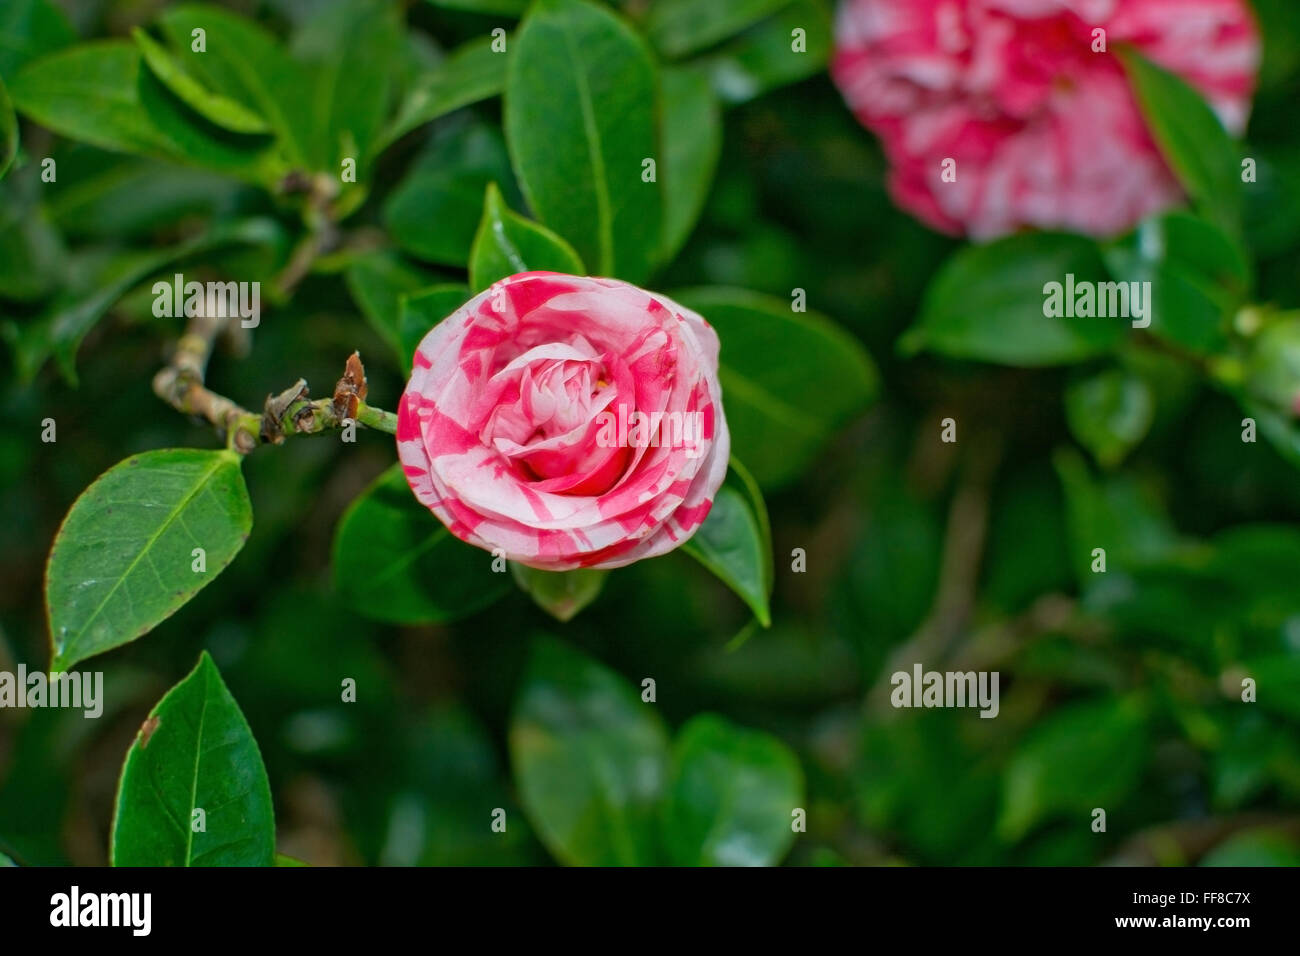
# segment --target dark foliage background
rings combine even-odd
[[[209,650],[250,722],[270,774],[280,851],[314,864],[514,864],[552,861],[524,814],[506,740],[534,635],[552,633],[635,683],[655,678],[660,712],[672,729],[705,711],[775,734],[795,751],[805,778],[808,827],[784,859],[792,864],[1300,863],[1300,486],[1293,457],[1270,442],[1242,443],[1240,404],[1182,357],[1138,344],[1055,368],[1013,368],[929,353],[902,355],[896,343],[921,314],[926,286],[960,244],[916,224],[886,197],[881,153],[821,72],[725,111],[721,159],[698,226],[675,261],[646,284],[657,289],[729,284],[788,299],[794,287],[866,345],[880,372],[878,398],[793,478],[765,484],[777,566],[770,629],[753,628],[745,605],[681,553],[613,573],[600,599],[566,625],[555,624],[520,591],[455,624],[402,627],[373,622],[340,603],[331,580],[331,537],[344,508],[394,460],[391,437],[368,431],[351,447],[322,437],[255,452],[244,465],[256,517],[253,537],[220,579],[143,639],[99,658],[109,704],[98,722],[64,711],[0,712],[0,848],[23,864],[104,864],[120,762],[149,708]],[[218,444],[210,430],[165,408],[148,387],[178,323],[152,317],[146,281],[118,300],[80,346],[74,388],[52,363],[24,382],[16,359],[2,386],[6,425],[0,433],[0,667],[45,667],[49,655],[41,576],[51,540],[71,501],[104,470],[137,450]],[[16,328],[41,313],[42,298],[13,294],[45,241],[78,253],[166,244],[209,218],[260,211],[290,221],[262,192],[208,172],[99,150],[24,122],[23,161],[3,181],[0,306]],[[1300,18],[1285,0],[1259,3],[1268,58],[1246,140],[1269,174],[1247,198],[1246,241],[1258,265],[1254,302],[1300,307],[1300,126]],[[326,387],[354,347],[366,358],[372,401],[393,408],[404,381],[386,343],[356,305],[343,272],[316,272],[261,322],[248,357],[215,356],[212,388],[254,403],[300,376]],[[1103,467],[1071,426],[1065,397],[1078,382],[1113,367],[1136,374],[1155,402],[1148,430],[1116,439],[1133,450]],[[430,153],[500,125],[499,98],[420,127],[380,157],[368,199],[348,225],[384,230],[383,202]],[[990,721],[963,710],[893,710],[887,700],[889,674],[920,659],[929,668],[999,670],[1002,714]],[[447,50],[514,19],[410,3],[407,29]],[[163,3],[88,0],[67,9],[79,37],[121,36],[154,18]],[[217,275],[271,276],[282,250],[212,252],[200,268]],[[319,2],[230,3],[283,35],[318,12]],[[1093,576],[1084,558],[1098,540],[1108,543],[1109,572]],[[338,674],[358,678],[358,703],[337,707]],[[41,186],[37,156],[58,158],[58,184]],[[1259,681],[1258,704],[1239,701],[1244,675]],[[488,829],[493,807],[508,809],[507,834]],[[789,573],[793,548],[807,550],[807,573]],[[58,421],[57,443],[37,439],[45,417]],[[957,420],[956,444],[937,440],[945,417]],[[1107,832],[1091,831],[1092,808],[1107,809]],[[94,255],[74,255],[63,268],[91,269]],[[1300,332],[1275,348],[1300,351]]]

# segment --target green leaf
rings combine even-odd
[[[0,7],[0,76],[13,77],[27,62],[76,42],[76,34],[62,10],[49,0],[6,0]]]
[[[399,305],[399,337],[404,371],[412,368],[414,354],[420,343],[432,328],[449,316],[471,297],[468,286],[454,284],[439,284],[402,296]]]
[[[384,207],[384,222],[395,241],[407,252],[421,260],[442,265],[463,268],[468,265],[481,214],[483,192],[491,180],[488,171],[434,168],[417,170],[405,178],[389,197]]]
[[[684,68],[673,68],[662,71],[662,93],[663,159],[661,172],[663,185],[664,217],[663,225],[664,241],[663,262],[671,261],[689,236],[699,217],[709,193],[717,167],[722,145],[722,129],[719,103],[706,76],[701,71]]]
[[[745,103],[767,92],[820,73],[825,69],[832,46],[831,13],[825,0],[797,0],[698,62],[706,70],[719,97],[731,106]],[[804,50],[795,49],[795,30],[803,31]]]
[[[1052,816],[1074,814],[1076,826],[1087,826],[1092,808],[1102,807],[1112,814],[1138,783],[1147,753],[1147,720],[1140,701],[1132,697],[1102,699],[1064,706],[1040,722],[1017,748],[1005,772],[1002,806],[997,828],[1004,840],[1019,840],[1041,821]]]
[[[1103,256],[1110,273],[1123,282],[1150,282],[1149,291],[1142,291],[1151,333],[1203,356],[1222,353],[1228,345],[1228,324],[1249,295],[1253,270],[1239,242],[1208,221],[1178,211],[1144,221],[1127,237],[1103,247]]]
[[[378,149],[382,149],[414,129],[458,109],[500,94],[504,90],[508,53],[493,51],[491,36],[468,43],[452,52],[429,72],[417,79],[402,101],[393,119],[379,139]]]
[[[1072,273],[1076,281],[1096,281],[1104,276],[1100,256],[1092,241],[1068,234],[1022,233],[984,245],[966,246],[950,258],[930,283],[918,321],[899,343],[906,353],[925,349],[953,357],[1018,366],[1042,366],[1072,363],[1107,351],[1121,340],[1130,326],[1130,319],[1047,317],[1048,283],[1065,284]]]
[[[339,521],[333,545],[333,570],[335,589],[345,604],[368,617],[392,623],[413,624],[444,622],[467,616],[495,602],[511,588],[505,574],[492,572],[490,555],[455,538],[435,516],[415,498],[399,464],[389,468],[352,503]]]
[[[799,476],[837,430],[874,400],[878,386],[874,364],[862,346],[833,322],[814,312],[795,313],[787,302],[740,290],[725,288],[698,288],[675,292],[672,298],[703,316],[716,330],[721,341],[720,375],[725,413],[736,457],[744,461],[764,488],[786,484]]]
[[[274,866],[279,867],[288,867],[292,868],[301,867],[309,867],[310,864],[282,853],[276,852],[274,856]]]
[[[60,671],[97,654],[137,639],[175,612],[231,562],[248,537],[252,524],[251,507],[236,454],[229,451],[171,449],[153,451],[130,457],[102,474],[74,503],[53,543],[46,574],[46,596],[53,654],[51,669]],[[203,548],[202,565],[193,550]]]
[[[1073,449],[1060,449],[1053,458],[1065,493],[1070,555],[1078,583],[1084,588],[1104,584],[1109,576],[1127,573],[1159,562],[1173,555],[1179,547],[1179,539],[1169,519],[1149,489],[1140,485],[1129,475],[1114,475],[1095,479],[1082,456]],[[1099,547],[1105,551],[1107,573],[1093,573],[1093,551]]]
[[[527,201],[539,220],[568,240],[594,274],[639,282],[649,274],[661,248],[661,191],[656,183],[642,181],[644,160],[660,161],[657,139],[656,68],[643,40],[613,13],[584,0],[539,0],[518,30],[509,64],[505,95],[505,131],[513,163]]]
[[[1242,202],[1239,151],[1213,111],[1197,91],[1180,77],[1157,65],[1131,48],[1119,50],[1120,58],[1127,72],[1139,105],[1155,140],[1166,160],[1193,201],[1213,221],[1233,235],[1240,233]]]
[[[129,749],[120,779],[113,822],[110,853],[113,866],[273,866],[275,826],[271,792],[260,752],[247,722],[206,650],[193,671],[161,698]],[[203,828],[195,827],[196,819],[202,819]]]
[[[0,76],[0,180],[6,174],[17,152],[19,141],[19,133],[14,109],[2,76]]]
[[[684,724],[673,747],[672,779],[663,812],[664,845],[669,859],[676,866],[769,866],[779,862],[793,842],[792,811],[803,806],[803,774],[797,759],[785,744],[769,734],[742,728],[714,714],[701,714]]]
[[[270,128],[264,118],[235,101],[213,93],[185,71],[167,50],[140,28],[132,29],[132,37],[153,74],[174,94],[203,117],[219,126],[237,133],[253,134],[270,132]]]
[[[429,275],[396,253],[383,250],[365,256],[353,262],[346,270],[345,281],[350,293],[371,326],[409,368],[409,355],[405,350],[400,330],[402,296],[429,286]]]
[[[306,20],[294,38],[291,54],[309,70],[314,92],[311,96],[313,145],[311,151],[332,175],[339,175],[343,159],[356,161],[358,181],[368,174],[368,160],[389,112],[406,39],[401,7],[386,0],[337,0]]]
[[[310,69],[292,59],[279,41],[258,24],[235,13],[210,4],[187,4],[165,9],[157,21],[181,67],[211,91],[238,102],[255,115],[262,116],[277,135],[284,161],[291,166],[321,168],[330,160],[316,149],[316,130],[320,128],[317,110],[330,104],[316,95]],[[204,50],[195,50],[194,30],[204,31]]]
[[[94,282],[90,290],[72,297],[56,299],[53,309],[27,325],[16,349],[19,375],[25,382],[34,377],[51,354],[55,355],[66,378],[75,384],[75,356],[83,339],[109,308],[131,289],[160,270],[177,261],[230,244],[277,245],[283,238],[282,229],[274,219],[255,218],[224,223],[204,233],[170,248],[125,254],[116,264],[114,271]]]
[[[658,51],[668,58],[682,57],[706,48],[743,30],[789,4],[791,0],[729,0],[721,3],[716,0],[654,0],[645,19],[645,31]]]
[[[577,275],[586,274],[582,262],[569,244],[549,230],[511,211],[506,205],[496,184],[492,182],[487,188],[481,221],[471,249],[469,266],[471,291],[477,294],[499,279],[527,271],[546,271]]]
[[[1149,386],[1141,377],[1122,369],[1110,369],[1074,382],[1066,389],[1065,400],[1066,418],[1072,432],[1081,444],[1085,446],[1103,467],[1112,468],[1119,464],[1144,437],[1152,424],[1155,408],[1154,397]]]
[[[57,133],[107,149],[205,166],[253,183],[273,181],[278,171],[263,140],[222,136],[220,131],[200,125],[144,65],[139,50],[128,40],[104,40],[73,47],[29,63],[12,81],[10,93],[17,108],[28,117]]]
[[[708,516],[693,536],[682,545],[683,550],[701,563],[745,601],[763,627],[770,626],[769,598],[773,573],[773,561],[765,507],[756,488],[749,489],[735,471],[729,471],[726,482],[719,488]]]
[[[665,787],[668,761],[668,736],[654,704],[644,703],[625,679],[595,661],[548,637],[537,640],[516,702],[509,733],[511,760],[523,806],[544,845],[560,862],[571,865],[650,865],[656,862],[656,812]]]
[[[106,154],[91,147],[81,153],[59,158],[60,179],[70,173],[68,185],[57,192],[52,191],[46,207],[53,223],[69,238],[122,241],[152,239],[179,221],[209,221],[221,213],[236,208],[243,187],[237,182],[214,172],[147,159]]]
[[[515,562],[510,562],[511,573],[519,587],[533,599],[535,603],[558,621],[567,622],[597,598],[603,588],[608,572],[600,569],[580,569],[558,572],[535,569]]]

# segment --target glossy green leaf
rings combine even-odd
[[[643,26],[653,44],[665,57],[680,57],[702,50],[747,28],[789,4],[790,0],[687,0],[653,0]]]
[[[1227,348],[1229,323],[1249,295],[1252,269],[1239,242],[1208,221],[1179,211],[1143,221],[1128,237],[1102,247],[1106,266],[1115,278],[1128,283],[1150,283],[1140,289],[1150,333],[1200,355],[1215,355]]]
[[[1064,288],[1071,274],[1077,281],[1105,281],[1101,259],[1095,245],[1085,238],[1065,234],[1023,233],[983,245],[966,246],[949,259],[929,284],[919,320],[899,343],[905,351],[929,350],[953,357],[1018,366],[1040,366],[1071,363],[1105,352],[1117,344],[1131,327],[1129,319],[1052,317],[1047,316],[1048,283],[1059,283]]]
[[[380,138],[380,149],[420,126],[465,106],[499,95],[504,89],[508,52],[494,51],[490,36],[466,44],[451,53],[428,72],[416,80],[401,102],[393,119]]]
[[[231,244],[278,245],[283,239],[282,229],[275,220],[258,218],[223,223],[204,233],[169,248],[124,254],[116,260],[110,273],[96,277],[90,288],[56,300],[50,311],[25,326],[16,351],[20,377],[28,381],[37,373],[51,355],[55,356],[65,377],[75,384],[75,357],[83,339],[110,307],[132,288],[172,263]]]
[[[46,602],[49,616],[54,670],[65,670],[80,661],[139,638],[180,608],[233,560],[251,532],[252,511],[237,455],[229,451],[169,449],[134,455],[105,472],[75,501],[52,545],[46,576]]]
[[[85,153],[65,156],[58,161],[60,177],[72,173],[72,185],[51,195],[47,207],[51,220],[63,234],[73,238],[147,240],[161,233],[169,224],[179,221],[207,221],[235,207],[244,186],[215,172],[142,158],[108,155],[87,146]]]
[[[261,138],[232,139],[196,122],[144,64],[138,48],[128,40],[102,40],[70,48],[33,61],[14,77],[9,91],[18,110],[57,133],[110,150],[132,153],[209,167],[251,182],[268,182],[276,176],[276,168]]]
[[[1151,387],[1140,377],[1123,369],[1109,369],[1074,382],[1066,389],[1065,400],[1066,418],[1072,433],[1093,455],[1103,467],[1111,468],[1119,464],[1144,437],[1152,424],[1155,408]]]
[[[333,546],[333,573],[336,592],[349,607],[376,620],[405,624],[444,622],[463,617],[490,605],[511,588],[507,574],[493,572],[491,554],[457,540],[436,517],[415,498],[398,463],[387,470],[351,504],[338,523]]]
[[[608,572],[600,569],[578,569],[559,572],[535,569],[515,562],[510,562],[511,573],[519,587],[532,598],[535,603],[558,621],[567,622],[597,598],[604,586]]]
[[[537,640],[517,698],[508,736],[512,765],[524,808],[544,845],[561,862],[571,865],[646,865],[656,863],[656,814],[666,783],[668,768],[668,737],[655,704],[645,703],[623,677],[550,637]]]
[[[385,0],[338,0],[306,20],[292,40],[291,55],[308,69],[314,92],[309,100],[315,111],[311,129],[313,137],[312,152],[330,173],[338,175],[344,160],[356,161],[358,180],[367,178],[370,156],[389,113],[389,108],[397,92],[397,73],[404,47],[405,37],[401,6]]]
[[[713,713],[693,717],[681,729],[673,746],[672,778],[663,812],[663,841],[669,860],[677,866],[770,866],[780,861],[794,841],[793,810],[803,807],[803,775],[797,759],[787,746],[772,735],[743,728]]]
[[[323,127],[316,111],[330,105],[330,99],[314,95],[312,74],[308,67],[293,60],[278,39],[254,21],[212,4],[184,4],[163,10],[157,21],[180,67],[214,93],[236,101],[256,115],[263,117],[277,136],[284,161],[294,167],[323,167],[329,158],[319,153],[316,131]],[[195,30],[203,30],[204,49],[195,50]]]
[[[1002,807],[996,829],[1005,839],[1020,839],[1044,818],[1072,813],[1077,826],[1088,826],[1092,809],[1100,806],[1112,815],[1137,784],[1147,755],[1147,720],[1140,702],[1133,698],[1107,698],[1064,706],[1043,719],[1018,746],[1005,772]]]
[[[722,127],[719,104],[706,75],[699,71],[685,68],[672,68],[662,71],[662,134],[663,150],[662,175],[664,210],[664,261],[671,261],[688,238],[699,217],[709,193],[720,157],[722,142]]]
[[[0,76],[0,180],[6,174],[17,152],[19,141],[19,134],[17,121],[9,95],[2,76]]]
[[[763,627],[770,626],[769,597],[773,571],[773,560],[765,508],[756,488],[752,497],[735,471],[729,471],[727,479],[715,496],[712,508],[704,522],[682,548],[707,568],[743,599]]]
[[[586,274],[582,262],[569,244],[549,230],[511,211],[506,205],[496,184],[492,183],[487,188],[481,221],[471,250],[469,267],[471,292],[478,293],[499,279],[527,271],[546,271],[577,275]]]
[[[158,702],[128,751],[119,784],[110,847],[113,866],[272,866],[275,861],[275,826],[272,799],[263,760],[248,724],[206,650],[195,669]]]
[[[1139,105],[1155,140],[1166,160],[1191,198],[1217,224],[1235,235],[1240,229],[1242,194],[1239,151],[1215,114],[1198,92],[1183,79],[1145,58],[1134,49],[1126,48],[1119,52]]]
[[[351,295],[372,327],[401,359],[410,358],[404,349],[400,330],[402,297],[428,286],[431,277],[415,265],[396,253],[384,249],[355,260],[346,270],[345,281]]]
[[[399,305],[399,337],[404,370],[412,369],[414,353],[429,331],[467,301],[470,297],[469,287],[457,284],[439,284],[402,296]]]
[[[468,264],[473,243],[482,217],[484,192],[491,182],[499,183],[508,199],[518,198],[503,135],[499,129],[472,116],[464,115],[439,125],[406,174],[388,196],[383,207],[384,223],[397,245],[418,260],[464,269]]]
[[[744,461],[764,488],[788,483],[801,473],[840,427],[865,409],[878,392],[874,363],[858,342],[831,321],[814,312],[793,312],[789,303],[740,290],[724,288],[696,288],[673,293],[672,298],[703,316],[716,330],[721,341],[720,374],[724,408],[736,457]]]
[[[421,260],[441,265],[463,268],[468,265],[482,210],[483,193],[491,178],[486,171],[443,169],[415,170],[389,196],[384,208],[385,224],[396,242],[407,252]]]
[[[72,44],[76,39],[76,34],[62,10],[50,0],[6,0],[0,7],[0,76],[12,78],[27,62]]]
[[[166,49],[139,27],[132,30],[132,36],[144,59],[154,76],[187,105],[210,122],[235,132],[249,134],[266,133],[271,129],[264,118],[235,101],[213,93],[185,71]]]
[[[832,46],[831,12],[827,0],[795,0],[770,17],[700,60],[700,64],[707,72],[719,97],[728,104],[738,105],[779,87],[797,82],[825,70]],[[802,49],[797,47],[800,33],[802,37]]]
[[[655,65],[642,39],[615,14],[586,0],[538,0],[519,29],[509,63],[505,95],[505,128],[512,161],[527,201],[539,220],[569,241],[593,273],[638,282],[647,277],[661,249],[661,191],[656,183],[643,181],[646,160],[661,162],[657,136],[657,79]]]

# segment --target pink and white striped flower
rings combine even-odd
[[[398,407],[397,451],[414,494],[460,539],[538,569],[611,568],[668,552],[688,539],[704,520],[726,472],[730,445],[718,380],[719,339],[705,319],[665,297],[616,280],[531,271],[503,279],[469,301],[426,334],[415,355],[414,370]],[[609,428],[610,423],[637,417],[698,422],[698,427],[674,429],[673,441],[626,440],[627,429]]]
[[[1026,227],[1059,228],[1095,235],[1118,234],[1145,216],[1180,202],[1181,190],[1150,135],[1115,49],[1125,43],[1198,88],[1233,134],[1244,130],[1260,57],[1259,35],[1245,0],[844,0],[838,11],[832,76],[858,119],[879,136],[891,164],[890,189],[897,203],[938,230],[988,239]],[[944,180],[944,160],[955,160],[955,179]],[[1096,30],[1104,30],[1105,52],[1096,51]]]

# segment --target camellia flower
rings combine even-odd
[[[427,334],[415,354],[413,373],[398,407],[397,449],[412,491],[458,538],[531,567],[547,570],[620,566],[669,551],[687,540],[704,520],[726,472],[730,445],[718,380],[719,338],[703,318],[668,299],[616,280],[531,271],[503,279],[468,302]]]
[[[838,12],[832,75],[859,121],[879,135],[892,166],[890,189],[899,204],[935,228],[985,239],[1029,226],[1107,235],[1123,231],[1144,216],[1180,202],[1181,190],[1150,136],[1115,48],[1124,43],[1197,87],[1233,134],[1244,130],[1260,56],[1257,29],[1244,0],[844,0]]]

